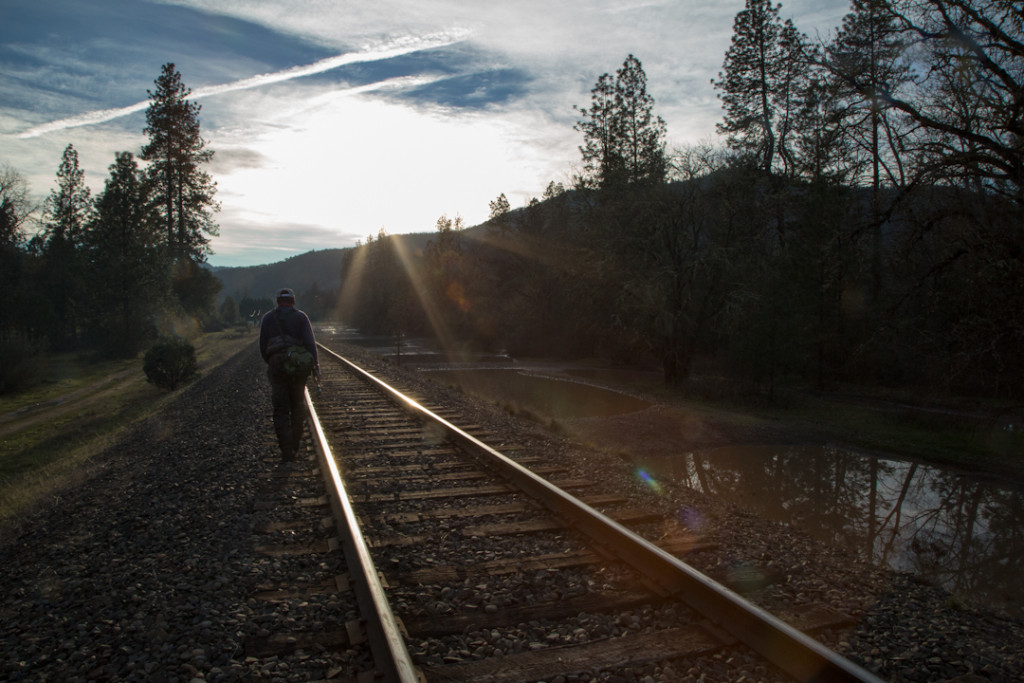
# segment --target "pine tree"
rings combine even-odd
[[[600,76],[592,91],[592,102],[589,109],[576,108],[583,118],[574,127],[584,133],[584,144],[579,148],[583,157],[585,172],[584,184],[604,188],[663,182],[667,168],[665,145],[666,126],[661,117],[653,114],[654,98],[647,93],[645,73],[639,60],[631,53],[613,78],[607,73]]]
[[[502,234],[506,233],[512,226],[511,215],[510,217],[511,208],[510,204],[505,194],[501,193],[497,198],[489,203],[489,210],[488,223],[498,232]]]
[[[27,184],[23,176],[9,165],[5,164],[0,168],[0,248],[17,247],[22,244],[25,238],[23,227],[31,210],[28,195]]]
[[[57,188],[52,191],[45,204],[45,223],[48,234],[47,241],[64,241],[76,245],[80,244],[92,207],[91,191],[84,182],[84,170],[80,169],[78,153],[70,143],[65,149],[57,173]]]
[[[883,186],[904,187],[906,182],[903,160],[904,135],[897,114],[882,97],[881,93],[897,93],[910,81],[909,68],[905,61],[905,41],[903,32],[887,0],[853,0],[852,11],[843,19],[843,26],[828,49],[829,68],[838,79],[840,95],[848,104],[844,108],[843,124],[846,134],[867,161],[865,166],[870,169],[871,204],[870,231],[872,240],[871,301],[877,305],[882,289],[882,223],[881,190]]]
[[[659,183],[664,181],[667,165],[664,148],[665,144],[666,126],[661,117],[653,114],[654,98],[647,93],[647,80],[641,62],[631,53],[616,74],[614,132],[625,182],[630,184],[641,183]]]
[[[777,111],[777,147],[781,174],[789,178],[798,175],[800,167],[795,148],[802,123],[801,116],[806,110],[815,73],[811,66],[815,60],[816,51],[809,46],[805,35],[799,32],[791,21],[787,20],[781,27],[778,46],[780,58],[777,83],[772,100]]]
[[[22,305],[24,289],[23,272],[25,234],[23,228],[32,210],[29,199],[27,184],[23,175],[5,163],[0,169],[0,288],[5,294],[0,299],[0,340],[18,331],[23,331],[24,323],[18,319],[16,312]]]
[[[856,146],[867,159],[870,170],[870,183],[876,194],[882,185],[903,186],[906,181],[902,160],[902,136],[898,117],[882,96],[882,92],[897,94],[910,82],[909,66],[906,60],[906,37],[895,16],[888,8],[888,0],[853,0],[850,13],[844,17],[842,27],[827,50],[829,69],[837,79],[840,94],[848,103],[844,110],[844,127]]]
[[[162,306],[162,299],[168,287],[161,263],[160,237],[157,222],[149,202],[148,187],[133,155],[129,151],[117,154],[102,194],[97,198],[95,219],[91,222],[86,242],[89,256],[90,283],[95,290],[103,293],[105,305],[94,311],[90,320],[92,335],[106,354],[118,357],[130,357],[141,349],[152,335],[150,319]]]
[[[780,5],[773,5],[771,0],[746,0],[745,9],[736,14],[733,37],[718,80],[712,80],[725,109],[723,121],[717,125],[719,133],[727,136],[727,144],[766,173],[794,174],[796,165],[791,148],[791,139],[794,129],[793,120],[800,107],[801,96],[809,83],[809,73],[806,40],[791,21],[782,22],[779,16]]]
[[[211,215],[220,208],[214,199],[216,184],[201,167],[212,159],[214,152],[207,147],[200,134],[199,105],[188,100],[191,90],[186,87],[173,63],[166,63],[155,82],[156,91],[148,91],[150,104],[146,112],[147,125],[143,132],[149,136],[149,143],[143,147],[141,158],[150,162],[146,173],[154,187],[153,202],[164,224],[165,242],[172,259],[185,258],[202,263],[209,253],[209,237],[219,234]]]
[[[727,144],[732,148],[754,159],[758,167],[767,172],[772,171],[776,146],[774,123],[775,113],[771,103],[778,62],[778,38],[781,28],[778,13],[779,7],[772,4],[770,0],[746,0],[745,9],[737,14],[734,23],[734,33],[718,81],[712,80],[714,87],[719,89],[725,112],[724,120],[717,126],[720,133],[727,135]]]
[[[856,154],[849,142],[842,124],[844,106],[833,82],[817,73],[810,80],[802,94],[793,133],[792,147],[797,176],[810,182],[838,185],[846,184],[859,167]]]
[[[87,224],[93,211],[91,193],[84,181],[84,171],[80,168],[77,150],[70,144],[65,148],[57,174],[57,188],[52,190],[44,205],[44,228],[40,289],[45,303],[41,312],[46,327],[45,332],[57,347],[65,348],[75,343],[79,336],[79,324],[84,317],[82,310],[86,293],[84,280],[83,257],[83,241]]]
[[[584,144],[579,148],[584,162],[584,176],[581,180],[585,186],[602,186],[606,184],[616,156],[612,118],[614,114],[615,85],[611,76],[606,73],[601,75],[591,92],[592,98],[590,109],[575,108],[583,118],[576,124],[575,129],[584,133]]]

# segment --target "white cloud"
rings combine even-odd
[[[332,70],[343,66],[357,63],[384,60],[418,51],[451,45],[464,39],[468,34],[464,29],[454,29],[423,36],[403,36],[368,48],[360,52],[337,55],[308,65],[298,66],[276,72],[258,75],[223,84],[194,89],[189,99],[198,100],[209,97],[283,82]],[[18,138],[31,138],[66,129],[102,123],[148,109],[149,101],[145,100],[128,106],[87,112],[71,117],[35,126],[18,134]]]
[[[437,217],[461,215],[470,226],[487,219],[488,202],[503,192],[520,205],[542,193],[547,182],[564,169],[563,155],[574,152],[574,142],[561,138],[562,150],[549,147],[560,136],[544,129],[548,124],[534,113],[515,118],[491,117],[484,114],[418,109],[391,100],[331,91],[313,95],[305,88],[300,96],[284,90],[269,93],[251,93],[233,103],[236,109],[265,112],[248,127],[210,140],[214,148],[249,158],[258,151],[260,165],[244,164],[218,173],[219,197],[226,211],[248,224],[265,223],[270,229],[282,216],[295,223],[322,226],[337,238],[321,247],[349,246],[353,235],[364,237],[384,228],[390,233],[432,231]],[[225,248],[237,238],[223,219],[222,234],[214,248]]]

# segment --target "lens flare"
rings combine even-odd
[[[656,493],[661,493],[662,487],[649,473],[642,469],[638,469],[637,475],[641,481],[642,481]]]
[[[684,526],[696,532],[701,531],[705,522],[703,513],[699,509],[688,506],[682,506],[677,513],[677,520]]]

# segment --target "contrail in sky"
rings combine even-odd
[[[457,29],[421,37],[406,37],[360,52],[337,55],[307,65],[295,67],[272,73],[262,74],[229,83],[192,90],[191,98],[200,98],[282,82],[331,70],[349,64],[387,59],[423,50],[448,46],[461,41],[469,34],[468,30]],[[95,111],[39,125],[19,133],[17,138],[33,138],[55,131],[101,123],[131,114],[148,108],[149,104],[147,100],[125,107]]]

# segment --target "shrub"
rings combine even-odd
[[[174,339],[159,342],[148,350],[144,359],[144,371],[149,382],[161,388],[171,390],[199,375],[194,347],[185,341]]]
[[[38,345],[34,344],[28,337],[18,334],[0,336],[0,357],[3,361],[0,365],[0,394],[13,394],[26,390],[41,380],[43,367],[42,360]]]

